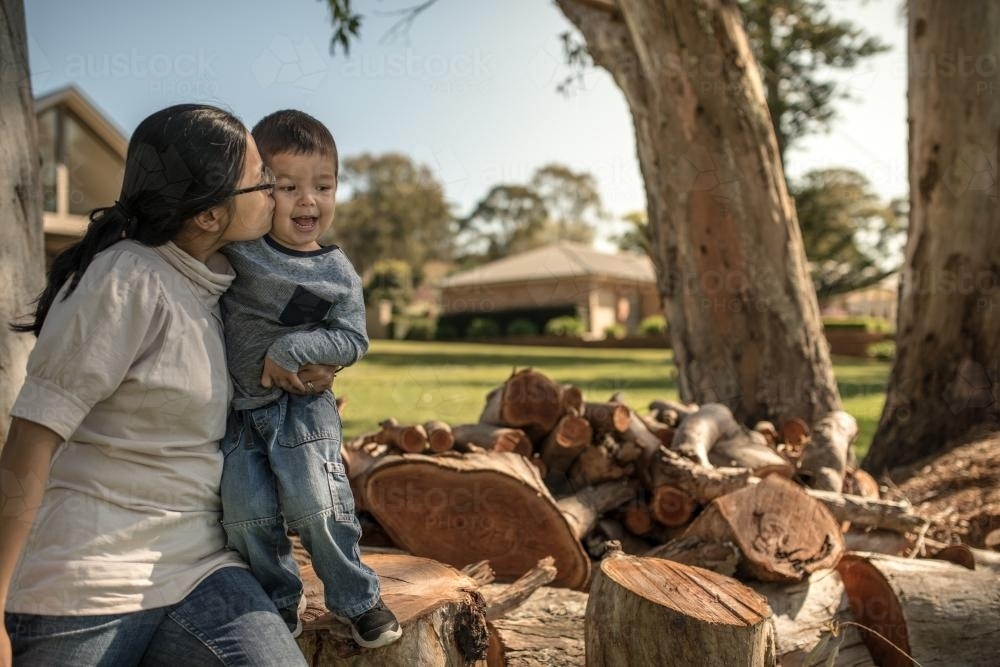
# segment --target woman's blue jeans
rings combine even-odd
[[[239,567],[226,567],[211,574],[180,602],[171,606],[124,614],[92,616],[58,616],[9,613],[5,615],[6,628],[11,640],[15,667],[175,667],[260,666],[306,666],[306,661],[273,604],[249,571]]]

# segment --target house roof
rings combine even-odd
[[[648,257],[632,253],[604,253],[582,244],[562,241],[553,244],[497,260],[472,269],[454,274],[441,282],[442,288],[489,284],[515,283],[546,278],[562,279],[589,276],[631,281],[639,283],[655,283],[654,266]]]
[[[127,152],[128,140],[120,128],[110,120],[104,112],[78,88],[72,84],[36,98],[34,104],[36,115],[56,106],[64,105],[72,111],[91,129],[102,139],[124,160]]]

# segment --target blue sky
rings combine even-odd
[[[585,75],[584,90],[566,98],[555,87],[565,74],[558,35],[572,27],[550,0],[440,0],[414,23],[407,39],[386,43],[383,37],[395,19],[383,13],[415,4],[415,0],[360,0],[354,4],[368,17],[349,57],[329,55],[330,25],[326,3],[313,0],[214,2],[210,0],[66,2],[62,0],[27,0],[26,5],[30,56],[36,95],[75,83],[127,134],[151,111],[182,101],[210,102],[231,109],[249,125],[278,108],[301,108],[330,125],[343,155],[396,150],[434,168],[457,215],[467,213],[492,184],[525,181],[537,167],[554,160],[596,174],[606,208],[616,216],[645,206],[629,110],[609,76],[597,69]],[[858,101],[839,103],[840,115],[831,134],[809,137],[788,155],[791,176],[813,167],[850,166],[865,173],[884,197],[906,194],[905,30],[896,0],[836,0],[829,4],[836,15],[854,19],[894,48],[843,79]]]

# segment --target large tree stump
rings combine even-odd
[[[579,540],[583,536],[576,531],[590,529],[580,523],[580,514],[565,515],[543,484],[536,468],[524,457],[511,453],[482,453],[459,456],[447,454],[435,455],[395,455],[385,457],[376,463],[367,476],[365,491],[368,509],[395,542],[409,552],[461,567],[476,561],[488,560],[498,577],[514,579],[533,568],[540,559],[552,554],[558,571],[555,585],[581,589],[589,579],[590,561]]]
[[[753,582],[747,585],[766,597],[774,615],[778,658],[782,667],[809,667],[823,665],[834,667],[861,667],[875,664],[856,626],[844,621],[853,621],[849,608],[849,602],[842,582],[835,570],[815,571],[807,580],[791,584]]]
[[[764,581],[799,581],[815,571],[835,567],[844,550],[839,524],[822,504],[808,496],[797,484],[773,474],[758,483],[716,499],[698,516],[685,532],[684,537],[699,537],[706,541],[727,541],[736,544],[743,557],[739,570],[747,576]]]
[[[377,649],[363,649],[354,642],[346,625],[334,619],[324,606],[323,586],[308,562],[299,562],[308,606],[303,616],[303,633],[297,640],[308,664],[320,666],[331,665],[357,667],[437,667],[443,665],[461,667],[486,657],[488,641],[484,602],[476,581],[448,566],[428,559],[406,555],[384,554],[364,554],[362,560],[379,574],[383,599],[399,620],[404,634],[397,642]]]
[[[897,558],[885,555],[852,553],[845,555],[838,567],[850,600],[851,609],[858,623],[874,632],[863,629],[861,633],[877,664],[886,667],[909,667],[915,661],[924,667],[960,665],[964,667],[995,666],[1000,655],[1000,584],[994,571],[971,571],[959,565],[939,560]]]
[[[737,581],[710,571],[662,559],[627,556],[614,549],[602,562],[591,587],[585,626],[588,666],[655,665],[659,667],[702,665],[749,666],[775,666],[775,642],[770,610],[765,599]]]

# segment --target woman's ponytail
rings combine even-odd
[[[114,206],[95,209],[90,215],[90,222],[83,238],[67,248],[55,257],[49,270],[47,284],[37,301],[37,305],[32,323],[12,323],[11,328],[18,332],[31,332],[37,336],[46,317],[59,292],[67,281],[69,282],[68,295],[75,289],[87,268],[97,254],[134,232],[136,219],[119,201]]]
[[[137,127],[130,141],[126,159],[121,195],[114,205],[93,210],[85,236],[55,257],[49,270],[46,287],[37,300],[33,319],[27,322],[11,324],[11,330],[39,334],[49,311],[63,287],[68,282],[67,296],[73,292],[96,255],[126,237],[148,246],[159,246],[173,240],[193,216],[227,201],[241,176],[246,156],[247,130],[238,119],[227,111],[207,105],[181,104],[153,113]]]

